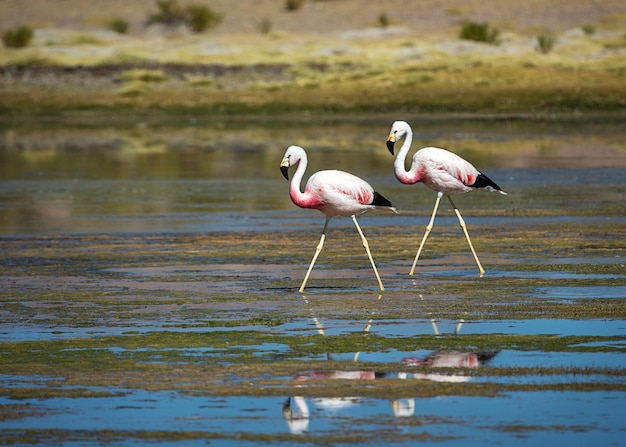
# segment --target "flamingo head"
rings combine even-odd
[[[410,129],[409,125],[404,121],[395,121],[392,126],[386,143],[388,149],[393,156],[394,154],[394,146],[395,142],[404,138]]]
[[[281,172],[286,179],[289,180],[288,172],[288,168],[298,163],[303,156],[305,156],[304,149],[298,146],[290,146],[286,151],[281,162],[280,167]]]

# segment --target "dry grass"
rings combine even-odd
[[[626,30],[618,19],[626,14],[626,8],[619,2],[603,2],[603,9],[585,2],[568,2],[565,9],[558,7],[559,2],[535,1],[522,5],[512,2],[495,7],[489,2],[420,2],[420,7],[399,15],[390,12],[402,10],[404,2],[389,0],[376,9],[360,0],[324,2],[309,1],[299,13],[286,13],[281,2],[260,1],[214,2],[216,10],[224,13],[224,23],[210,34],[193,35],[180,30],[146,29],[142,24],[155,3],[151,0],[131,2],[82,2],[67,0],[47,12],[49,3],[32,0],[18,8],[15,1],[0,2],[0,27],[12,23],[26,23],[36,27],[35,44],[21,50],[0,49],[0,67],[5,67],[0,86],[4,114],[18,111],[105,107],[137,107],[202,108],[208,111],[282,111],[286,110],[361,111],[401,109],[416,111],[473,111],[500,112],[569,110],[617,110],[625,108]],[[483,20],[502,30],[500,46],[460,41],[456,36],[462,20]],[[548,55],[536,50],[536,32],[551,32],[559,41]],[[105,30],[103,24],[118,16],[131,22],[131,35],[121,35]],[[61,67],[115,67],[104,75],[82,70],[68,71]],[[261,35],[258,30],[258,17],[268,17],[274,31]],[[381,10],[385,10],[393,26],[385,28],[375,26]],[[48,70],[14,72],[14,66],[44,67]],[[595,32],[590,35],[582,31],[582,25],[593,25]],[[160,73],[158,82],[140,74]],[[249,67],[245,69],[223,71],[223,67]],[[162,68],[163,64],[180,64],[175,68]],[[197,67],[214,67],[208,71],[198,72]]]
[[[265,18],[271,21],[273,30],[292,33],[332,34],[379,25],[378,18],[383,11],[389,19],[392,26],[406,26],[425,35],[448,33],[456,34],[458,25],[465,20],[487,22],[503,30],[533,34],[542,31],[556,33],[584,25],[608,26],[623,23],[626,7],[621,0],[604,0],[600,2],[591,2],[584,0],[530,0],[523,2],[512,0],[423,0],[408,7],[406,0],[386,0],[373,6],[371,0],[336,0],[331,2],[311,0],[306,1],[303,8],[296,12],[286,12],[284,0],[212,0],[210,6],[225,17],[222,23],[213,34],[228,35],[239,33],[258,33],[258,21]],[[18,23],[25,23],[41,27],[53,27],[82,30],[98,27],[105,28],[112,18],[121,18],[129,22],[131,34],[145,33],[145,23],[149,14],[156,11],[156,0],[96,0],[88,2],[80,0],[26,0],[3,0],[0,4],[0,29],[6,29]],[[182,4],[200,3],[196,0],[178,0]]]

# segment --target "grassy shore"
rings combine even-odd
[[[505,20],[494,18],[494,24],[503,23],[498,46],[458,39],[459,23],[473,15],[470,7],[465,13],[448,5],[447,19],[438,33],[425,33],[415,24],[392,16],[391,26],[379,26],[369,17],[351,25],[361,28],[298,32],[289,28],[261,30],[243,26],[229,32],[222,27],[204,34],[192,34],[179,29],[155,28],[124,36],[94,25],[84,10],[81,22],[66,24],[62,30],[49,23],[36,28],[34,43],[23,49],[0,49],[0,114],[55,113],[70,110],[165,110],[173,112],[269,114],[302,111],[315,113],[400,111],[414,113],[480,112],[485,113],[623,113],[626,107],[626,29],[620,23],[621,12],[606,13],[597,23],[584,26],[586,17],[580,17],[578,26],[560,22],[550,34],[557,38],[554,47],[547,53],[538,52],[538,27],[507,26]],[[309,21],[321,22],[319,15],[343,10],[355,1],[317,2],[304,12]],[[270,11],[280,25],[286,16],[284,12]],[[37,23],[31,10],[31,23]],[[320,2],[326,9],[320,12]]]

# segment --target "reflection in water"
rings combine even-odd
[[[395,378],[404,380],[409,379],[417,379],[441,382],[469,382],[472,378],[463,374],[445,374],[438,372],[409,372],[387,373],[379,371],[361,370],[310,370],[297,375],[293,380],[300,381],[336,379],[343,380],[375,380],[381,378]],[[463,352],[455,351],[434,351],[423,357],[405,357],[399,362],[409,367],[432,368],[477,368],[483,366],[497,355],[498,351]],[[302,434],[308,431],[311,413],[307,399],[303,396],[292,396],[287,399],[282,408],[283,416],[292,434]],[[333,419],[338,411],[360,404],[361,399],[357,397],[341,397],[325,398],[307,398],[318,410],[320,414],[327,414]],[[407,417],[415,414],[415,398],[403,398],[389,401],[391,409],[395,417]],[[325,335],[324,325],[313,313],[313,309],[309,307],[312,313],[312,318],[320,335]],[[435,335],[440,335],[436,320],[431,318]],[[459,333],[464,320],[460,319],[454,330],[455,335]],[[364,329],[367,333],[371,328],[373,319],[369,319]],[[359,351],[354,355],[354,361],[358,361]],[[309,301],[303,295],[304,302],[310,307]],[[383,297],[379,294],[378,301]]]

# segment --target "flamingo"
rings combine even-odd
[[[467,193],[476,189],[481,189],[506,195],[498,185],[463,158],[447,150],[434,147],[426,147],[419,150],[414,154],[410,170],[405,170],[405,161],[412,142],[413,134],[410,125],[403,121],[395,121],[392,126],[387,141],[387,146],[392,155],[394,154],[394,145],[396,141],[405,138],[394,162],[394,172],[397,179],[404,184],[414,184],[420,182],[438,192],[433,211],[409,274],[413,275],[419,257],[426,240],[432,228],[439,204],[443,194],[447,197],[456,214],[479,269],[480,276],[484,276],[484,270],[477,256],[471,241],[464,221],[459,210],[452,199],[451,195]]]
[[[381,292],[384,288],[370,251],[368,243],[356,219],[356,215],[378,207],[385,208],[395,213],[396,211],[390,201],[377,192],[365,181],[349,173],[336,170],[326,170],[317,172],[311,175],[305,186],[304,192],[300,191],[301,182],[308,163],[307,155],[303,148],[291,145],[286,151],[280,165],[281,173],[289,181],[288,170],[290,166],[299,165],[291,180],[289,192],[292,202],[302,208],[316,209],[325,214],[326,218],[321,237],[310,265],[299,291],[303,292],[315,262],[324,244],[327,229],[330,219],[335,216],[351,217],[361,238],[379,284]]]

